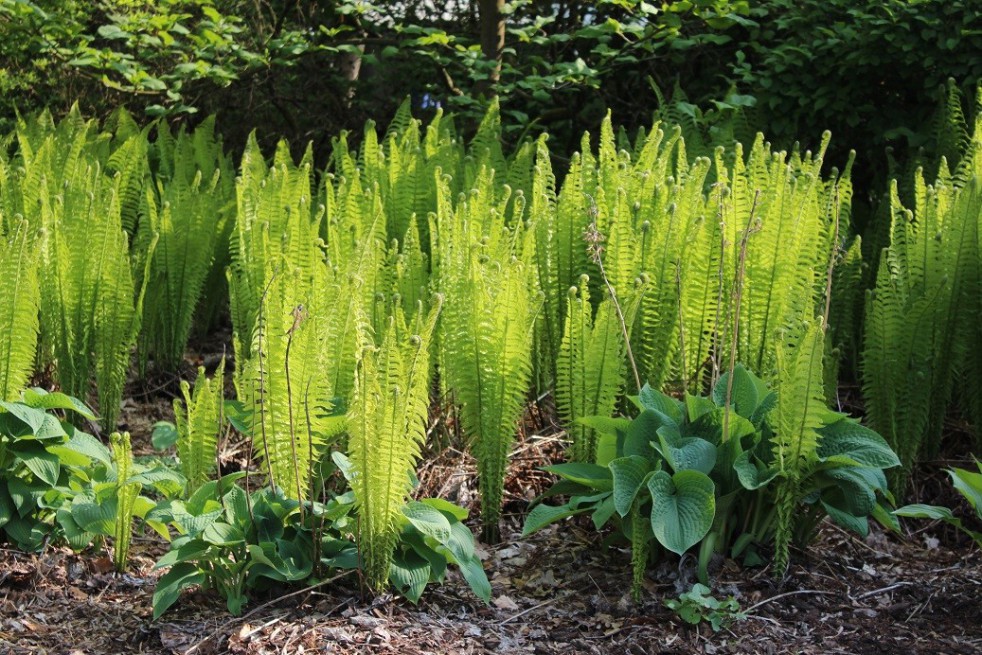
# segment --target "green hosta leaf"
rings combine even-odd
[[[613,479],[613,503],[616,510],[621,517],[627,516],[639,491],[645,483],[647,474],[653,469],[650,461],[635,455],[616,459],[610,462],[609,466]]]
[[[0,406],[25,424],[30,427],[32,434],[37,434],[51,428],[46,428],[47,421],[54,418],[43,411],[26,405],[22,403],[0,401]],[[60,436],[66,436],[63,429]]]
[[[600,434],[616,436],[619,434],[625,434],[630,427],[631,421],[625,418],[615,418],[603,416],[590,416],[577,419],[576,423],[583,425],[592,429]]]
[[[718,408],[710,399],[703,396],[694,395],[686,393],[685,398],[685,406],[689,421],[695,421],[707,413],[713,411]]]
[[[887,506],[882,502],[877,502],[871,515],[882,526],[896,533],[900,533],[900,526],[898,518],[891,512],[891,508]]]
[[[770,392],[762,398],[750,419],[753,425],[759,429],[770,412],[777,406],[778,396],[776,392]]]
[[[743,439],[755,434],[756,430],[752,422],[733,411],[722,408],[714,408],[712,411],[705,413],[690,424],[683,426],[682,431],[685,436],[696,436],[712,443],[717,444],[735,439]]]
[[[941,520],[949,522],[960,521],[955,517],[950,509],[946,507],[921,504],[910,504],[897,509],[893,511],[893,515],[909,518],[920,518],[934,520]]]
[[[115,519],[117,511],[117,497],[112,497],[102,502],[98,502],[90,496],[78,495],[73,499],[71,511],[72,516],[81,528],[87,531],[105,535],[114,535]]]
[[[758,406],[759,400],[757,387],[751,375],[741,364],[734,368],[733,375],[733,382],[731,390],[731,403],[736,413],[745,418],[750,419]],[[719,407],[724,407],[726,403],[727,388],[730,375],[728,371],[722,374],[713,390],[713,402]]]
[[[872,472],[875,470],[855,467],[849,467],[824,471],[815,478],[825,487],[822,491],[821,496],[822,501],[833,505],[839,509],[859,517],[869,516],[876,504],[875,489],[885,487],[885,479],[880,479]]]
[[[87,419],[94,421],[98,417],[82,401],[61,392],[49,392],[36,388],[24,390],[23,397],[23,402],[30,407],[40,409],[59,409],[72,411]]]
[[[254,563],[254,567],[249,572],[250,579],[265,577],[282,582],[295,581],[308,577],[312,571],[313,564],[309,557],[309,541],[303,542],[297,542],[293,540],[279,539],[274,542],[265,542],[261,544],[249,544],[247,549]],[[308,547],[308,551],[301,550],[300,543],[304,543]]]
[[[553,506],[540,504],[533,508],[527,516],[523,527],[522,536],[527,536],[545,527],[550,524],[571,516],[584,513],[590,509],[588,506],[578,507],[571,506],[573,498],[569,504],[558,506]]]
[[[451,535],[451,525],[445,516],[437,509],[429,505],[419,502],[409,502],[401,510],[413,526],[423,534],[430,537],[443,544],[449,540]]]
[[[208,525],[201,533],[201,539],[211,544],[221,546],[228,546],[244,542],[245,538],[242,532],[238,527],[222,522],[217,521]]]
[[[642,410],[649,409],[658,412],[667,417],[676,424],[680,424],[685,420],[684,404],[672,397],[653,389],[647,384],[645,384],[636,400],[636,405]]]
[[[449,563],[453,561],[453,557],[445,547],[440,545],[431,546],[420,532],[410,531],[401,535],[402,545],[409,545],[417,554],[426,559],[430,567],[430,582],[444,582]]]
[[[51,447],[50,450],[62,457],[63,463],[73,465],[78,461],[78,457],[83,457],[86,464],[76,464],[83,467],[91,460],[95,460],[104,465],[108,470],[112,465],[111,453],[108,448],[92,435],[78,430],[73,430],[69,440],[66,444]]]
[[[844,417],[843,419],[822,427],[819,431],[821,438],[817,453],[822,459],[845,457],[860,466],[883,469],[899,466],[900,461],[884,439],[874,431]]]
[[[7,491],[5,485],[0,484],[0,529],[10,520],[15,516],[15,506]]]
[[[56,519],[64,534],[66,539],[73,550],[79,551],[89,546],[96,536],[94,533],[84,530],[75,520],[70,510],[66,508],[57,510]]]
[[[480,560],[475,553],[475,544],[473,535],[465,524],[458,522],[451,522],[451,536],[445,545],[447,549],[453,556],[463,576],[474,593],[486,603],[490,602],[492,589]]]
[[[632,422],[626,434],[624,439],[622,456],[636,455],[648,459],[654,458],[655,452],[651,443],[657,441],[657,432],[659,428],[668,425],[675,425],[671,419],[662,413],[651,409],[644,409]]]
[[[389,579],[395,589],[412,603],[417,603],[430,579],[430,565],[428,561],[413,550],[395,554],[390,565]]]
[[[195,512],[189,511],[193,508],[190,500],[187,504],[180,501],[166,501],[160,504],[146,516],[147,521],[156,521],[168,524],[174,524],[182,534],[198,535],[209,525],[222,517],[224,511],[220,502],[211,499],[206,505]]]
[[[465,521],[469,514],[468,510],[443,499],[437,498],[426,498],[419,501],[436,509],[443,513],[451,515],[459,521]]]
[[[154,448],[158,450],[165,450],[176,445],[179,435],[176,427],[173,423],[166,421],[159,421],[153,425],[151,438],[151,442]]]
[[[680,555],[701,540],[711,528],[715,514],[715,487],[711,479],[702,472],[687,470],[670,475],[664,471],[657,472],[648,480],[648,488],[652,497],[651,524],[654,535],[665,548]]]
[[[948,471],[954,486],[966,499],[969,503],[982,518],[982,467],[979,473],[957,468],[953,468]]]
[[[591,519],[596,529],[600,530],[604,527],[614,514],[616,510],[614,502],[613,494],[607,494],[602,499],[595,503],[595,509],[591,515]]]
[[[14,517],[5,525],[5,530],[9,539],[13,541],[20,549],[26,552],[35,552],[41,549],[49,532],[48,526],[31,518]]]
[[[191,563],[182,563],[175,566],[159,579],[153,595],[153,620],[157,619],[179,598],[181,591],[191,586],[203,584],[206,578],[204,573]]]
[[[657,434],[661,453],[673,471],[694,470],[699,471],[708,475],[712,471],[717,459],[717,450],[715,445],[704,439],[697,437],[682,437],[677,430],[667,426],[660,429]]]
[[[24,517],[36,510],[39,501],[47,491],[47,487],[38,483],[29,484],[17,477],[8,480],[7,485],[7,489],[10,497],[20,517]]]
[[[605,467],[593,464],[578,462],[573,462],[543,467],[546,471],[553,473],[565,479],[597,490],[608,491],[612,489],[612,479],[610,470]]]
[[[160,558],[155,565],[153,569],[157,570],[173,566],[182,563],[195,561],[201,559],[207,559],[208,552],[212,550],[211,545],[199,539],[191,539],[187,537],[179,537],[171,544],[171,549]]]
[[[185,478],[180,474],[162,465],[158,465],[152,469],[143,471],[130,477],[128,482],[133,483],[138,483],[144,486],[153,488],[166,496],[170,497],[180,494],[183,490],[186,484]]]
[[[839,526],[852,531],[864,537],[868,536],[869,528],[867,515],[855,515],[851,511],[837,507],[835,504],[827,502],[823,499],[822,504],[829,517]]]
[[[765,468],[761,468],[756,462],[751,451],[745,451],[738,456],[734,462],[733,467],[737,474],[739,481],[744,488],[748,490],[757,490],[769,484],[778,474],[777,469]]]
[[[36,476],[50,486],[56,486],[60,473],[60,463],[57,455],[47,451],[44,446],[37,442],[21,441],[15,443],[9,450]]]

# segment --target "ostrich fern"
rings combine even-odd
[[[416,320],[408,325],[400,307],[396,307],[383,333],[374,338],[367,332],[362,333],[352,404],[348,414],[349,436],[347,449],[354,473],[351,483],[359,510],[359,546],[369,584],[379,591],[387,585],[403,507],[411,489],[411,479],[425,436],[425,421],[429,405],[429,348],[439,310],[439,303],[426,315],[419,311]]]
[[[567,426],[572,440],[571,458],[575,461],[592,462],[596,459],[596,436],[592,429],[577,422],[583,418],[593,416],[608,416],[612,414],[623,387],[626,367],[625,348],[621,325],[611,298],[602,300],[594,318],[585,274],[579,288],[571,288],[569,292],[565,330],[557,363],[556,399],[557,409]],[[634,313],[628,310],[626,320],[630,324]]]
[[[38,339],[40,290],[37,270],[38,258],[34,251],[34,244],[25,221],[19,221],[8,234],[0,233],[0,400],[15,400],[29,380],[34,364]]]
[[[182,401],[175,399],[173,404],[178,436],[176,445],[182,473],[187,481],[186,495],[190,497],[201,485],[209,481],[216,468],[218,440],[222,432],[224,419],[224,372],[225,362],[223,358],[213,379],[207,379],[203,366],[199,368],[193,391],[185,380],[181,382]]]

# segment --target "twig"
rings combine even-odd
[[[797,590],[779,594],[763,600],[742,611],[749,615],[752,611],[766,604],[779,599],[796,595],[803,595],[807,594],[818,595],[836,595],[832,592],[823,591],[817,590]]]
[[[591,224],[584,233],[584,237],[588,244],[588,253],[598,267],[609,294],[619,320],[625,344],[627,358],[631,367],[638,393],[640,393],[642,388],[641,380],[630,342],[630,336],[622,309],[616,295],[615,290],[609,280],[604,267],[602,254],[604,249],[602,245],[604,237],[600,232],[597,222],[598,210],[595,200],[588,195],[591,201],[590,215],[592,219]]]
[[[905,586],[909,586],[913,583],[902,581],[882,588],[866,592],[855,597],[854,600],[861,600],[873,596],[888,592]]]
[[[565,594],[554,598],[548,599],[537,604],[509,617],[503,620],[499,625],[503,625],[523,616],[535,610],[560,600],[566,599],[571,593],[567,593]]]
[[[234,618],[228,621],[197,643],[184,652],[184,655],[190,655],[195,652],[203,645],[226,630],[226,629],[235,624],[246,620],[255,615],[263,610],[284,600],[310,592],[315,589],[328,585],[354,572],[354,570],[350,570],[316,584],[281,596],[267,602],[257,607],[240,617]]]
[[[839,243],[840,215],[839,192],[837,185],[834,191],[834,201],[835,207],[833,240],[828,264],[825,295],[825,305],[823,317],[823,330],[827,331],[829,327],[829,320],[831,311],[832,291],[835,263],[840,250]]]

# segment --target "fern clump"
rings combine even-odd
[[[412,324],[407,323],[401,308],[396,307],[387,327],[376,342],[372,335],[363,330],[353,397],[348,416],[349,435],[348,452],[353,472],[351,481],[359,514],[359,546],[369,584],[376,589],[383,589],[387,584],[403,508],[411,489],[411,480],[425,437],[425,421],[429,405],[429,350],[439,310],[438,304],[426,316],[420,311]]]
[[[277,274],[270,271],[259,311],[250,357],[237,377],[237,395],[246,412],[245,428],[253,439],[253,449],[272,485],[288,497],[300,500],[308,498],[318,462],[329,439],[337,435],[341,427],[333,415],[334,399],[325,360],[331,354],[324,341],[325,315],[330,309],[317,301],[316,290],[327,285],[323,263],[306,275],[298,269],[288,269],[283,261]]]
[[[977,266],[979,197],[972,189],[961,191],[940,177],[935,187],[927,187],[919,175],[915,186],[917,198],[914,211],[907,210],[901,202],[896,181],[890,190],[891,215],[890,246],[880,255],[875,287],[867,299],[863,361],[863,388],[870,422],[896,450],[903,467],[892,479],[894,490],[902,492],[911,468],[925,449],[936,450],[941,436],[942,420],[950,402],[957,364],[970,350],[962,335],[969,324],[958,317],[966,300],[970,281],[966,272]]]
[[[165,125],[158,126],[158,138],[155,144],[159,168],[155,186],[144,195],[143,213],[136,238],[138,245],[154,234],[159,235],[155,257],[150,261],[148,290],[145,301],[140,353],[143,367],[149,357],[166,370],[175,370],[181,362],[199,302],[206,290],[206,282],[220,287],[224,281],[212,274],[218,252],[228,249],[227,230],[230,225],[234,189],[233,172],[214,133],[214,118],[209,118],[190,135],[183,130],[175,138],[171,137]]]
[[[478,186],[452,210],[448,203],[437,203],[442,209],[430,231],[436,236],[437,289],[447,297],[439,331],[439,362],[446,386],[459,406],[462,426],[478,460],[483,522],[488,539],[496,539],[508,456],[524,406],[532,368],[533,328],[540,302],[531,272],[533,233],[516,222],[514,229],[505,226],[505,210],[510,196],[495,194],[493,174],[485,170],[479,177]]]
[[[223,358],[213,379],[206,378],[204,367],[199,368],[193,394],[187,381],[180,382],[183,401],[175,399],[173,404],[176,421],[177,439],[176,445],[182,473],[187,481],[186,493],[189,497],[203,484],[210,480],[216,468],[218,440],[224,427],[224,372],[225,362]]]
[[[824,383],[822,370],[825,334],[821,325],[813,324],[799,339],[791,340],[777,353],[778,377],[777,391],[778,397],[773,419],[775,435],[773,439],[775,468],[779,476],[775,492],[776,524],[774,530],[775,550],[774,563],[776,575],[783,575],[788,565],[789,549],[801,494],[800,489],[801,482],[819,463],[818,450],[821,439],[820,431],[827,421],[829,411],[825,404]]]

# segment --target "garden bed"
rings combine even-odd
[[[116,576],[108,559],[55,549],[37,557],[2,549],[0,558],[0,650],[4,655],[152,653],[559,653],[977,653],[982,649],[982,558],[964,545],[952,550],[926,531],[907,542],[876,531],[865,541],[826,525],[810,556],[797,554],[784,583],[774,583],[765,570],[741,570],[728,562],[717,574],[717,594],[733,594],[749,616],[714,635],[708,625],[688,626],[661,602],[677,595],[691,582],[692,569],[673,561],[659,568],[647,579],[644,602],[637,606],[629,599],[630,573],[627,554],[604,555],[591,535],[564,524],[523,541],[511,539],[485,551],[494,589],[493,605],[484,607],[457,577],[429,591],[417,607],[400,598],[363,596],[353,576],[282,598],[256,598],[241,618],[230,617],[219,597],[191,593],[157,623],[150,620],[154,559],[163,552],[160,544],[144,540],[135,544],[131,573]]]
[[[525,437],[514,449],[506,489],[507,516],[503,543],[480,548],[495,593],[489,607],[477,599],[455,571],[445,585],[430,587],[417,607],[392,594],[375,597],[362,591],[355,572],[320,587],[254,597],[242,617],[231,617],[220,597],[202,592],[186,594],[160,621],[151,621],[151,600],[157,575],[152,566],[166,550],[159,538],[135,538],[129,573],[117,575],[108,556],[53,548],[38,556],[0,548],[0,655],[106,655],[120,653],[504,653],[631,653],[976,653],[982,651],[982,556],[962,535],[936,524],[902,539],[876,528],[865,540],[827,523],[808,553],[794,552],[786,579],[775,583],[767,569],[743,569],[728,560],[715,573],[715,596],[734,595],[747,617],[714,634],[708,623],[691,627],[662,603],[689,589],[695,579],[695,558],[671,558],[648,574],[641,605],[630,600],[630,553],[600,548],[600,537],[584,523],[567,521],[520,540],[521,509],[551,481],[538,467],[561,455],[560,435]],[[450,448],[420,469],[421,493],[438,493],[465,506],[476,503],[476,471],[471,458]],[[144,397],[136,391],[123,412],[137,436],[136,450],[148,454],[149,418],[168,417],[169,402],[157,392]],[[945,488],[941,478],[921,477],[918,493],[930,497]],[[235,445],[224,449],[230,467],[242,453]],[[952,503],[954,498],[923,498]]]

